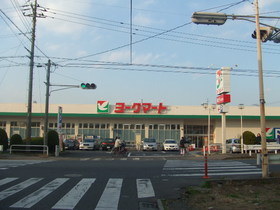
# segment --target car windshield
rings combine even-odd
[[[114,139],[104,139],[103,142],[113,143],[114,141]]]
[[[63,141],[66,143],[71,143],[72,141],[73,140],[69,140],[67,139]]]
[[[95,141],[92,139],[85,139],[84,142],[88,143],[93,142]]]
[[[174,140],[166,140],[165,143],[170,144],[176,144],[176,141]]]
[[[157,142],[156,141],[155,139],[144,139],[144,142],[153,143]]]

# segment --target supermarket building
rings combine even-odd
[[[208,118],[210,115],[210,143],[222,143],[222,132],[221,113],[218,113],[217,109],[205,108],[201,106],[172,106],[161,103],[135,103],[129,104],[121,102],[113,104],[107,101],[97,101],[97,104],[51,104],[49,107],[49,129],[59,129],[65,138],[76,138],[80,140],[87,135],[95,135],[104,138],[109,137],[113,138],[119,136],[123,139],[131,143],[135,142],[136,138],[146,138],[148,137],[155,138],[159,144],[166,139],[174,139],[179,140],[183,135],[198,147],[202,147],[204,142],[208,137]],[[256,134],[260,132],[260,110],[258,106],[245,106],[243,110],[236,106],[231,106],[226,116],[226,139],[231,138],[240,138],[241,131],[250,131]],[[9,138],[14,134],[19,134],[24,138],[26,134],[27,108],[27,104],[1,104],[0,109],[0,127],[6,130]],[[266,116],[267,138],[277,138],[280,133],[280,107],[266,107]],[[45,104],[32,104],[32,136],[43,136],[45,116]],[[60,118],[58,112],[59,107],[63,108]]]

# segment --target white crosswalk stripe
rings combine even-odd
[[[26,188],[41,180],[41,178],[31,178],[27,180],[14,186],[7,189],[1,192],[0,193],[0,201],[16,193],[17,193]]]
[[[150,180],[151,179],[138,179],[136,180],[137,184],[138,194],[138,198],[143,198],[154,197],[155,195],[152,184]]]
[[[12,178],[7,178],[0,180],[0,186],[3,185],[4,185],[17,179],[19,178],[10,177]]]
[[[49,197],[54,199],[54,204],[48,208],[55,209],[74,209],[85,195],[88,193],[91,188],[91,193],[95,190],[101,191],[101,196],[96,203],[96,207],[92,206],[93,209],[100,210],[117,210],[120,202],[122,190],[125,187],[132,187],[124,184],[125,179],[121,178],[109,178],[105,186],[101,189],[96,188],[98,180],[95,178],[80,178],[78,181],[77,178],[59,178],[49,181],[43,178],[32,178],[25,180],[21,180],[21,178],[15,177],[9,177],[0,179],[0,183],[1,189],[5,187],[5,185],[12,186],[0,191],[0,201],[7,199],[12,199],[14,194],[19,198],[4,209],[15,208],[19,209],[32,208],[36,208],[41,203],[45,203],[44,198]],[[136,179],[136,189],[133,189],[138,199],[154,198],[155,194],[151,179]],[[58,188],[69,185],[72,187],[67,187],[68,191],[58,196],[54,193]],[[35,188],[33,192],[26,194],[30,188]],[[74,183],[70,180],[75,179]],[[45,183],[45,186],[41,185]],[[43,186],[41,187],[35,187],[37,186]],[[57,196],[54,198],[54,194]]]
[[[102,210],[106,209],[110,210],[117,209],[120,195],[122,183],[124,181],[121,179],[109,179],[109,180],[103,193],[97,205],[96,210]]]
[[[262,174],[262,173],[261,169],[254,165],[252,165],[238,161],[224,161],[214,160],[216,161],[212,161],[208,162],[208,168],[207,172],[209,176],[220,176],[241,175],[258,175]],[[186,177],[191,176],[201,176],[201,177],[205,175],[205,166],[203,161],[198,161],[172,160],[168,160],[164,166],[162,176]]]
[[[10,207],[17,208],[30,208],[49,194],[55,190],[65,182],[70,179],[68,178],[57,178],[49,183],[38,190],[32,193],[26,197],[17,202],[13,205]]]
[[[60,200],[53,206],[53,209],[73,209],[79,201],[91,186],[95,181],[95,179],[93,178],[85,178],[87,179],[82,179],[75,187]]]

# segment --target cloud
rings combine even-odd
[[[133,19],[133,24],[138,25],[147,26],[149,26],[153,25],[153,20],[149,17],[146,15],[141,14],[143,13],[139,13],[135,15]]]
[[[121,50],[123,51],[113,52],[108,55],[108,54],[102,56],[101,60],[103,60],[109,62],[121,62],[128,63],[130,59],[130,51],[128,50]],[[132,57],[133,59],[133,63],[138,64],[143,64],[152,63],[159,60],[162,56],[159,54],[147,53],[143,54],[139,54],[133,53]]]
[[[70,22],[72,21],[79,22],[79,20],[67,17],[68,16],[58,15],[61,14],[67,14],[64,12],[71,12],[77,14],[86,14],[90,9],[90,0],[86,0],[81,3],[80,3],[76,1],[61,1],[53,0],[49,0],[40,5],[43,7],[48,8],[48,12],[44,13],[48,16],[45,20],[46,21],[41,21],[44,29],[48,31],[51,31],[57,34],[71,34],[79,32],[81,32],[83,28],[85,28],[86,27],[80,24],[72,23]],[[53,14],[54,11],[57,14]],[[51,17],[55,17],[52,20]],[[60,21],[59,19],[64,19]]]

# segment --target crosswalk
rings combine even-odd
[[[223,176],[246,175],[258,175],[262,174],[261,168],[259,168],[255,165],[248,164],[240,161],[236,161],[232,160],[228,161],[222,160],[216,160],[214,161],[210,161],[206,164],[208,169],[207,172],[208,176]],[[187,160],[189,161],[181,160],[167,160],[163,168],[162,176],[186,177],[194,177],[199,176],[203,177],[205,174],[205,164],[203,161]]]
[[[46,207],[41,209],[75,209],[80,202],[80,210],[83,202],[88,204],[81,209],[95,209],[98,210],[113,209],[117,210],[121,199],[121,193],[124,187],[131,189],[129,195],[135,194],[136,199],[142,200],[145,199],[155,199],[155,191],[151,179],[135,179],[134,185],[130,183],[130,179],[126,184],[126,179],[120,178],[108,178],[104,185],[99,183],[104,182],[103,179],[91,178],[56,178],[52,179],[35,177],[25,179],[17,177],[9,177],[0,179],[0,209],[37,209],[40,205]],[[87,193],[92,194],[94,190],[99,191],[100,197],[98,197],[92,195],[86,196]],[[92,199],[84,199],[84,197],[89,197]],[[64,194],[58,192],[64,192]]]

